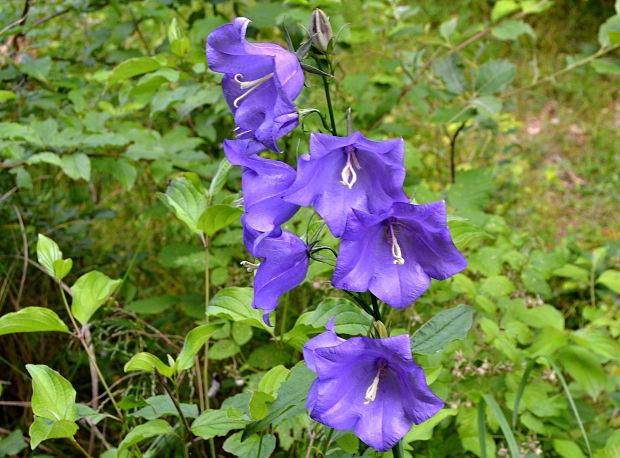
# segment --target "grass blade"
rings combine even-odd
[[[480,454],[481,458],[487,458],[486,447],[486,425],[485,408],[485,404],[484,399],[481,399],[478,405],[478,424],[479,434],[480,450]]]
[[[484,394],[483,397],[486,402],[489,406],[493,412],[503,432],[509,448],[512,458],[520,458],[519,450],[513,433],[502,411],[499,406],[495,400],[492,396],[488,394]]]
[[[535,362],[534,360],[530,360],[527,364],[521,380],[516,394],[514,406],[512,416],[512,428],[516,429],[518,418],[518,414],[520,402],[530,374],[534,366]]]

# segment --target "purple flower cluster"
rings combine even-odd
[[[265,149],[280,152],[277,141],[297,126],[299,117],[294,101],[304,85],[303,71],[296,55],[272,43],[249,43],[245,38],[249,19],[235,18],[232,22],[213,31],[207,39],[207,58],[210,69],[224,74],[222,85],[225,98],[235,118],[237,140],[224,140],[224,151],[229,162],[242,167],[242,188],[246,213],[242,217],[244,244],[250,255],[263,260],[258,265],[245,263],[255,269],[253,307],[264,311],[264,319],[269,324],[269,313],[276,309],[280,296],[303,282],[309,263],[309,248],[298,236],[281,228],[301,207],[313,206],[335,237],[342,238],[332,283],[337,288],[360,293],[368,291],[393,308],[407,308],[429,288],[432,279],[444,280],[464,269],[467,263],[452,241],[447,225],[445,202],[441,201],[422,205],[411,205],[403,189],[405,176],[403,139],[372,141],[357,132],[344,138],[316,132],[311,134],[309,153],[299,157],[297,171],[286,163],[258,156]],[[307,406],[313,419],[336,429],[352,429],[361,440],[381,452],[390,449],[407,433],[411,426],[425,421],[442,408],[443,402],[430,391],[421,368],[413,363],[408,335],[376,339],[357,337],[346,340],[335,335],[332,318],[325,332],[309,340],[304,347],[304,357],[309,368],[317,374],[308,397]]]

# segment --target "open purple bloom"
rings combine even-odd
[[[225,74],[222,80],[222,85],[225,98],[235,117],[237,137],[242,139],[254,138],[272,150],[278,151],[277,140],[294,129],[298,124],[298,116],[293,101],[299,94],[303,86],[304,80],[303,72],[296,55],[275,44],[267,43],[250,43],[245,39],[246,29],[251,20],[241,17],[233,19],[232,23],[221,26],[208,35],[206,51],[208,64],[211,70]]]
[[[262,233],[246,225],[247,218],[243,214],[242,219],[244,230],[244,242],[247,250],[255,257],[264,259],[258,266],[254,280],[254,297],[252,303],[252,308],[264,310],[263,320],[270,326],[269,314],[276,309],[280,296],[302,283],[305,278],[309,263],[309,256],[307,246],[301,239],[291,232],[277,228],[269,232]]]
[[[334,236],[339,237],[343,232],[347,218],[353,208],[372,213],[379,213],[388,210],[394,201],[407,202],[408,200],[402,188],[405,176],[405,169],[403,164],[404,150],[403,140],[372,141],[367,139],[358,131],[347,137],[337,137],[326,134],[312,133],[310,141],[310,154],[303,154],[298,161],[298,171],[296,179],[290,190],[286,192],[284,199],[292,203],[307,207],[313,204],[317,211],[325,221]]]
[[[443,401],[433,394],[427,385],[423,369],[414,363],[412,356],[409,335],[402,335],[379,339],[356,337],[346,340],[339,338],[333,330],[333,320],[329,321],[326,332],[311,339],[304,345],[304,357],[308,368],[318,374],[309,391],[307,403],[311,418],[330,427],[341,430],[352,429],[363,442],[379,451],[387,451],[396,445],[409,431],[412,425],[422,423],[436,414],[444,405]]]
[[[284,162],[272,160],[260,157],[256,154],[265,149],[263,145],[255,141],[249,140],[224,140],[224,151],[229,163],[243,167],[242,178],[242,186],[245,211],[246,209],[245,224],[261,232],[270,231],[289,220],[298,210],[298,206],[284,201],[281,196],[294,182],[296,173],[294,169]]]
[[[340,247],[332,283],[335,287],[346,290],[360,292],[369,290],[380,299],[395,308],[407,307],[427,290],[433,278],[440,280],[446,279],[464,269],[468,263],[453,243],[447,224],[445,202],[439,201],[433,203],[418,205],[395,203],[387,212],[375,215],[355,210],[348,220]]]

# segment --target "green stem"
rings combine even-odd
[[[93,457],[80,445],[78,441],[73,438],[70,439],[70,440],[73,445],[86,457],[91,458]]]
[[[402,442],[399,441],[392,449],[393,457],[396,458],[403,458],[404,456],[403,446]]]
[[[322,77],[327,104],[330,117],[331,126],[332,134],[337,137],[337,132],[332,104],[330,93],[329,84],[326,77],[322,75]]]
[[[371,300],[373,308],[373,315],[376,321],[382,321],[381,313],[379,309],[378,301],[375,295],[371,293],[370,292],[371,298]]]

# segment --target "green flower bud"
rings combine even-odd
[[[323,51],[328,51],[330,42],[333,38],[332,28],[328,18],[324,12],[321,9],[317,8],[312,13],[309,29],[310,35],[313,36],[313,45]]]

